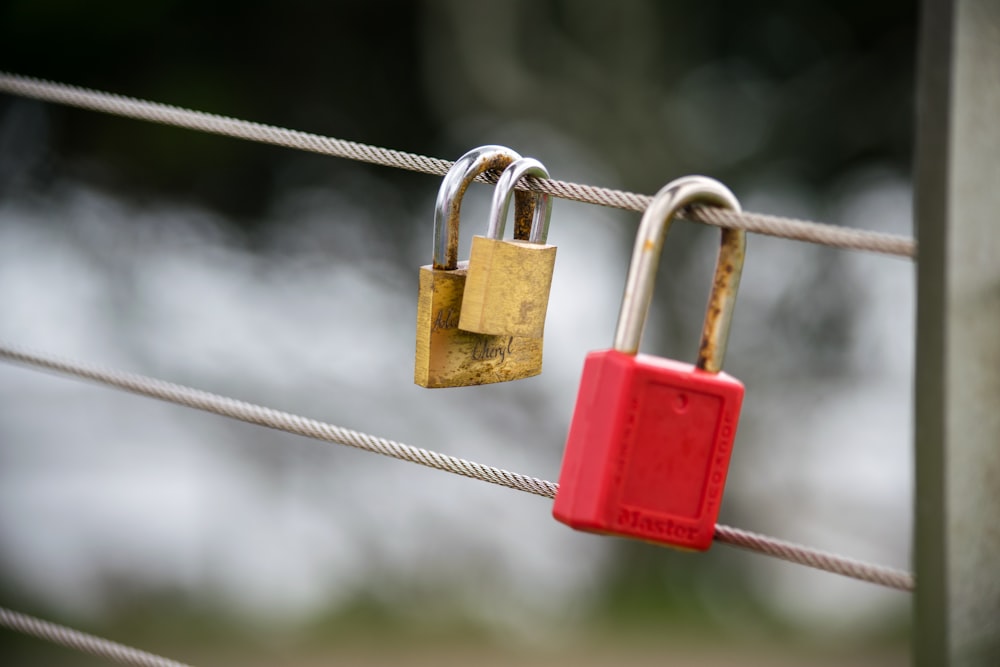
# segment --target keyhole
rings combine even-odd
[[[688,396],[684,393],[679,393],[675,396],[674,403],[674,408],[676,412],[681,413],[685,412],[688,406],[689,402]]]

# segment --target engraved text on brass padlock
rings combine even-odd
[[[538,375],[542,367],[542,339],[510,335],[490,335],[464,331],[458,328],[467,276],[467,262],[459,263],[457,259],[459,216],[461,198],[469,184],[480,174],[488,170],[500,171],[520,157],[509,149],[496,146],[484,146],[471,151],[455,162],[442,183],[435,209],[433,263],[420,268],[416,331],[414,378],[415,384],[430,388],[455,387],[510,381]],[[519,192],[519,210],[528,210],[524,203],[528,194]],[[525,220],[517,221],[523,228]]]

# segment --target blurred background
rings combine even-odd
[[[550,517],[551,501],[354,450],[319,443],[0,363],[0,603],[203,665],[452,664],[907,665],[910,596],[719,545],[702,555],[574,532]],[[281,2],[197,3],[189,0],[99,1],[7,0],[0,5],[0,70],[452,160],[478,144],[502,144],[543,161],[554,178],[651,194],[677,176],[699,172],[726,182],[746,209],[910,235],[916,7],[910,1],[698,2]],[[432,207],[441,179],[0,95],[0,339],[44,351],[151,375],[554,481],[585,354],[610,345],[639,214],[556,199],[549,240],[559,248],[547,323],[544,374],[518,383],[431,391],[411,383],[418,266],[430,262]],[[725,368],[748,387],[720,522],[908,570],[912,493],[911,418],[913,268],[907,261],[752,235]],[[670,230],[642,348],[649,353],[694,360],[719,231],[680,222]],[[105,663],[1,631],[0,662],[10,665],[85,665]],[[485,228],[491,188],[476,184],[464,199],[461,248]]]

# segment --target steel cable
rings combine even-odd
[[[189,667],[191,666],[115,642],[82,632],[25,614],[0,607],[0,626],[59,645],[119,663],[139,667]]]
[[[346,445],[553,499],[558,484],[310,419],[156,379],[62,360],[0,344],[0,358],[98,382],[137,394],[332,443]],[[0,91],[46,101],[126,117],[440,176],[452,166],[450,161],[378,147],[31,78],[0,72]],[[916,258],[916,242],[906,237],[776,216],[701,207],[686,211],[681,217],[706,224],[829,246]],[[911,573],[863,562],[732,527],[716,525],[714,540],[828,572],[910,592],[916,584]],[[188,667],[175,661],[0,607],[0,626],[119,663],[141,667]],[[561,198],[640,212],[645,210],[652,198],[646,195],[561,181],[527,177],[519,183],[520,189],[540,190]],[[488,172],[476,180],[494,184],[497,176]]]
[[[436,175],[444,175],[452,165],[450,161],[232,118],[34,78],[0,72],[0,92],[136,119],[349,159]],[[842,248],[915,258],[917,250],[915,240],[901,236],[763,214],[727,211],[697,206],[678,217],[724,228],[736,228],[760,234]],[[653,198],[647,195],[550,179],[539,179],[529,176],[520,181],[519,188],[543,191],[560,198],[642,212]],[[487,183],[496,183],[497,175],[487,172],[476,180]]]
[[[408,445],[296,415],[145,376],[97,367],[51,356],[0,343],[0,358],[93,381],[130,392],[262,426],[332,443],[345,445],[553,499],[559,486],[555,483]],[[829,572],[901,590],[913,590],[915,580],[910,573],[858,561],[804,546],[717,524],[715,535],[717,541]]]

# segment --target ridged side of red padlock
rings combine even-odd
[[[688,364],[647,355],[634,356],[607,349],[587,355],[564,456],[553,513],[557,519],[577,529],[626,536],[689,549],[705,550],[710,547],[720,506],[744,391],[742,383],[728,375],[703,372]]]

